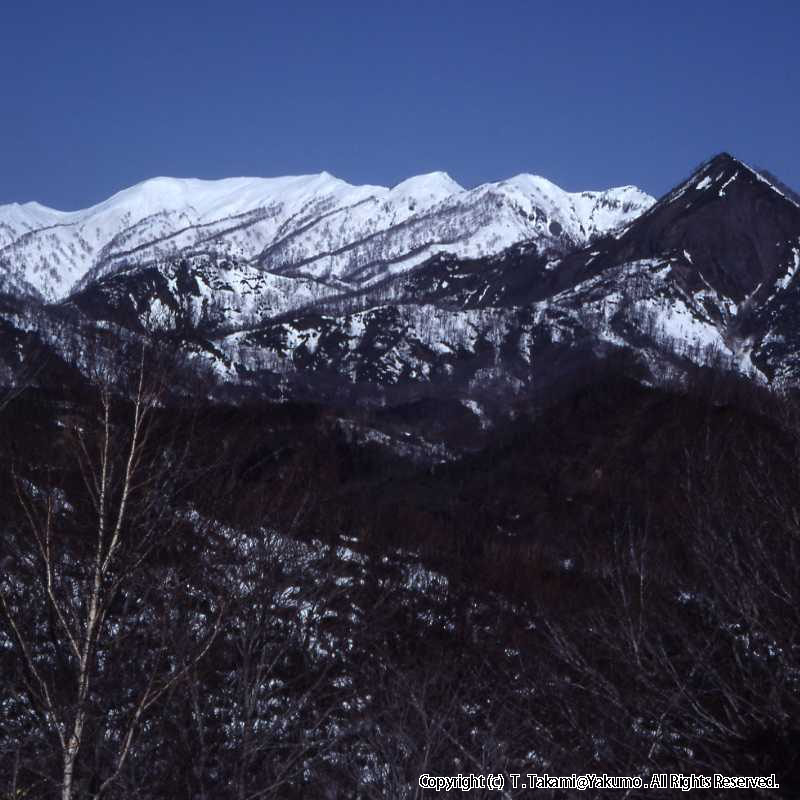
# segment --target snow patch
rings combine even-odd
[[[739,173],[737,172],[723,184],[719,191],[719,197],[725,197],[725,188],[736,179]]]

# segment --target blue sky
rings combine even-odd
[[[541,174],[570,190],[634,183],[658,195],[683,178],[700,161],[723,149],[770,170],[800,189],[800,4],[797,0],[748,2],[710,0],[612,3],[526,0],[319,2],[169,2],[46,2],[6,4],[0,31],[0,202],[35,200],[66,210],[91,204],[128,185],[156,175],[207,177],[296,174],[327,170],[351,182],[393,184],[415,173],[444,169],[466,187],[526,171]]]

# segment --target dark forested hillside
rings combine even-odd
[[[135,355],[113,384],[103,375],[59,393],[30,388],[6,400],[2,412],[2,595],[3,725],[0,729],[0,790],[8,797],[57,797],[68,773],[74,797],[412,797],[420,774],[588,772],[643,776],[664,772],[777,775],[782,788],[762,795],[792,798],[800,788],[797,718],[800,418],[793,403],[708,372],[683,389],[648,388],[609,368],[548,405],[535,396],[517,406],[515,417],[459,458],[425,458],[357,438],[342,411],[318,405],[198,404],[198,392],[175,398],[165,360]],[[401,407],[358,422],[388,435],[416,412]]]

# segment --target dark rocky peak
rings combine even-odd
[[[721,153],[698,167],[689,179],[674,189],[654,206],[653,210],[662,205],[670,205],[682,199],[684,207],[735,198],[741,194],[755,193],[776,202],[784,201],[795,207],[800,208],[797,202],[779,181],[768,173],[763,173],[727,153]]]
[[[645,259],[658,259],[672,264],[675,273],[688,288],[709,287],[739,304],[753,295],[768,294],[775,283],[783,278],[794,261],[794,251],[800,244],[800,205],[771,181],[752,168],[727,153],[722,153],[700,166],[690,177],[662,198],[650,209],[623,230],[596,242],[580,254],[565,260],[561,281],[575,282],[610,266]]]

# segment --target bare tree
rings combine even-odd
[[[153,569],[153,554],[177,534],[185,519],[172,502],[186,452],[153,439],[157,436],[154,415],[159,403],[161,376],[149,375],[145,349],[141,350],[129,400],[115,396],[115,386],[107,372],[96,379],[96,404],[91,415],[63,419],[64,435],[56,444],[48,468],[13,472],[14,489],[20,510],[19,523],[8,542],[7,564],[12,567],[0,582],[0,607],[19,670],[21,693],[59,753],[60,768],[55,772],[62,800],[68,800],[77,794],[100,796],[120,777],[145,714],[202,658],[219,630],[221,610],[212,598],[193,617],[180,647],[173,638],[169,607],[144,604],[154,596],[133,597],[141,570]],[[153,641],[136,684],[111,690],[114,670],[137,651],[125,648],[146,630]],[[79,781],[80,754],[86,749],[88,737],[107,754],[99,769],[92,769],[91,781]],[[164,597],[171,597],[169,570],[164,570]]]

